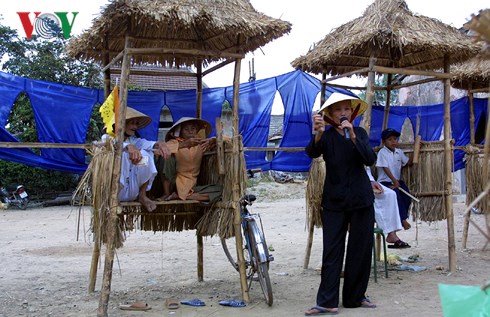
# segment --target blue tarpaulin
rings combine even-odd
[[[311,137],[311,118],[313,106],[321,86],[318,79],[301,71],[295,71],[275,77],[241,84],[239,96],[239,133],[243,135],[244,147],[267,147],[272,106],[278,91],[284,107],[283,136],[279,147],[305,147]],[[102,90],[78,87],[24,78],[0,72],[0,126],[4,127],[16,98],[24,91],[30,99],[40,142],[84,144],[92,110],[95,105],[104,101],[104,94]],[[164,106],[168,107],[175,122],[183,116],[195,116],[196,98],[195,90],[162,92],[130,91],[128,95],[128,105],[152,117],[152,123],[140,131],[142,137],[155,141],[158,136],[158,127],[161,111]],[[84,151],[80,149],[42,149],[40,156],[28,149],[0,148],[0,159],[16,162],[47,169],[75,173],[83,173],[87,168]],[[418,116],[420,121],[419,133],[424,141],[440,140],[444,122],[444,104],[437,105],[390,107],[388,126],[400,131],[406,118],[410,120],[415,130]],[[264,170],[273,170],[297,172],[308,171],[312,161],[302,152],[278,152],[271,161],[267,161],[265,151],[246,151],[245,156],[247,169],[260,168]],[[221,116],[223,102],[227,100],[233,108],[233,87],[203,89],[202,118],[214,124],[216,118]],[[467,97],[451,102],[451,126],[456,145],[465,145],[469,143],[469,101]],[[379,145],[384,112],[384,107],[373,106],[370,140],[373,146]],[[474,99],[475,123],[487,116],[487,99]],[[18,141],[6,130],[0,127],[0,142],[14,142]],[[464,167],[462,151],[455,151],[455,171]],[[349,91],[327,87],[327,97],[335,91],[353,94]]]

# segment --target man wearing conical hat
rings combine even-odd
[[[188,117],[183,117],[174,124],[169,130],[166,136],[166,142],[175,160],[175,170],[171,170],[173,165],[165,163],[164,174],[168,183],[164,185],[164,192],[165,200],[174,200],[178,199],[183,200],[214,201],[221,195],[222,187],[219,185],[210,185],[196,186],[201,164],[202,158],[205,151],[216,145],[216,138],[208,138],[212,130],[211,126],[207,121],[200,119]],[[174,184],[175,191],[167,196],[168,192],[169,184]]]
[[[320,109],[320,113],[313,116],[314,135],[305,150],[310,159],[323,156],[326,170],[323,190],[321,215],[323,234],[323,253],[320,285],[316,296],[316,305],[305,312],[305,316],[332,315],[339,313],[340,281],[341,273],[344,265],[344,279],[342,294],[342,305],[347,308],[363,307],[368,308],[377,307],[366,296],[371,267],[371,258],[374,230],[374,196],[370,181],[365,170],[365,166],[372,166],[376,160],[376,156],[370,145],[368,135],[362,127],[353,127],[352,121],[366,110],[367,104],[358,98],[340,93],[333,93]],[[347,245],[345,249],[347,231],[349,232]],[[346,249],[346,254],[344,263],[344,253]]]
[[[120,201],[133,201],[137,199],[148,211],[152,211],[156,209],[156,203],[147,197],[147,193],[151,188],[152,184],[157,172],[154,161],[154,155],[160,155],[165,158],[170,157],[170,151],[165,142],[150,141],[139,137],[137,131],[151,123],[150,117],[132,108],[128,107],[126,111],[126,119],[123,146],[123,151],[121,161],[121,175],[120,177],[121,189],[118,196]]]

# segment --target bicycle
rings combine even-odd
[[[248,270],[247,277],[249,281],[248,290],[250,290],[252,282],[256,273],[267,304],[272,307],[273,301],[273,297],[271,284],[269,274],[269,263],[275,259],[269,252],[263,231],[262,222],[259,214],[251,214],[248,210],[247,206],[252,204],[256,199],[256,195],[245,195],[240,200],[240,208],[242,229],[244,245],[243,247],[245,258],[245,265]],[[226,244],[226,240],[222,237],[221,241],[225,254],[232,265],[238,272],[239,266],[230,253]]]

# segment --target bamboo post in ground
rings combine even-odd
[[[118,222],[118,209],[119,202],[118,197],[122,150],[122,142],[124,138],[125,121],[127,101],[130,66],[131,58],[126,52],[123,58],[121,76],[121,89],[118,118],[116,125],[116,138],[114,164],[112,174],[110,206],[107,222],[107,235],[105,259],[103,279],[100,295],[97,317],[107,317],[108,304],[110,295],[113,266],[114,262],[115,244]],[[130,39],[129,34],[126,34],[125,43],[125,50],[130,46]]]
[[[310,256],[311,256],[311,252],[313,240],[314,230],[314,224],[312,220],[310,218],[309,225],[308,236],[306,250],[304,262],[303,269],[308,269]]]
[[[445,77],[444,82],[444,150],[445,172],[446,179],[444,188],[445,192],[444,199],[445,197],[445,204],[447,216],[448,245],[449,267],[450,272],[455,272],[457,264],[456,259],[455,241],[454,232],[453,196],[452,193],[452,171],[453,161],[451,137],[452,137],[451,132],[450,99],[450,79]],[[449,56],[445,54],[444,61],[444,72],[449,73],[450,71]]]
[[[469,107],[470,119],[469,117],[470,129],[470,144],[475,144],[475,127],[474,106],[474,97],[472,91],[471,93],[472,87],[472,83],[470,79],[468,86]],[[464,219],[463,228],[463,232],[462,245],[463,249],[466,249],[467,244],[467,240],[471,213],[469,213]]]
[[[198,281],[201,282],[203,281],[203,238],[201,235],[197,234],[196,236],[197,240],[197,265]]]
[[[239,188],[234,187],[232,193],[232,200],[234,203],[233,209],[234,215],[234,222],[233,220],[235,234],[236,248],[242,294],[243,300],[248,303],[250,300],[248,289],[246,274],[246,268],[243,250],[243,244],[241,222],[241,217],[239,203],[240,198],[239,195]],[[239,81],[241,65],[241,58],[237,58],[235,62],[235,67],[233,87],[233,122],[232,159],[235,160],[235,166],[239,166],[238,162],[240,153],[239,151],[240,147],[239,143],[240,139],[238,136],[238,118],[239,96]],[[236,170],[232,172],[236,174],[235,179],[239,179],[238,173],[243,172],[240,170]]]
[[[100,245],[101,241],[100,236],[100,230],[98,234],[96,231],[94,246],[92,254],[92,258],[89,277],[89,283],[88,292],[92,294],[95,290],[97,271],[98,262],[100,257]]]

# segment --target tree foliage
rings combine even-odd
[[[0,24],[0,69],[11,74],[32,79],[54,82],[69,85],[102,88],[102,81],[100,69],[96,64],[71,59],[65,54],[64,49],[66,42],[60,29],[57,36],[47,41],[33,34],[30,40],[18,37],[17,31]],[[4,183],[23,183],[31,193],[40,194],[47,192],[72,190],[77,182],[77,175],[45,170],[11,162],[0,161],[0,175]],[[38,142],[36,128],[33,111],[27,94],[21,93],[15,102],[7,122],[6,128],[22,142]],[[99,138],[101,134],[102,124],[98,111],[99,105],[93,109],[87,136],[87,143]]]
[[[373,105],[381,106],[385,106],[386,104],[387,93],[386,90],[375,90],[374,92]],[[383,74],[382,76],[378,76],[375,80],[374,87],[387,87],[388,81],[388,74]],[[398,98],[399,94],[399,90],[392,90],[390,94],[390,104],[391,106],[395,105],[399,105],[399,100]],[[367,91],[364,91],[359,94],[360,99],[366,100],[366,95]],[[398,80],[395,77],[393,81]]]

